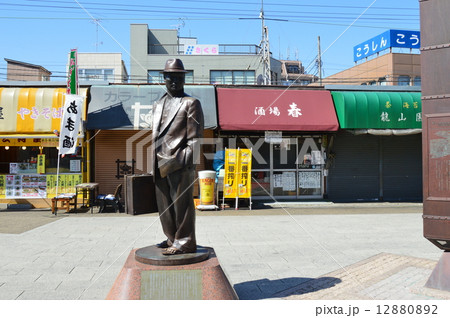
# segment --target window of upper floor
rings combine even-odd
[[[114,82],[115,78],[114,77],[114,69],[95,69],[79,68],[78,70],[78,74],[79,80],[94,81],[105,81]]]
[[[410,76],[404,75],[400,75],[399,77],[398,75],[397,85],[402,86],[409,86],[410,84],[411,79]]]
[[[415,86],[421,86],[421,78],[420,76],[416,76],[414,79],[413,84]]]
[[[210,83],[213,84],[255,84],[255,71],[239,71],[235,70],[231,71],[224,71],[220,70],[218,71],[210,70]]]
[[[164,79],[163,74],[160,70],[148,70],[147,75],[147,82],[150,83],[164,83]],[[185,82],[186,84],[190,84],[194,83],[194,80],[193,71],[187,71],[187,73],[185,73]]]
[[[300,69],[298,65],[292,64],[286,64],[286,70],[288,74],[300,74]]]

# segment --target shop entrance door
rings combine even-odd
[[[315,199],[323,198],[323,152],[320,145],[320,138],[306,137],[295,137],[291,138],[283,138],[281,144],[271,144],[271,193],[276,198]]]

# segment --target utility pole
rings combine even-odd
[[[318,36],[318,56],[317,61],[319,77],[319,85],[322,85],[322,68],[321,51],[320,40],[320,36]]]
[[[262,37],[260,46],[262,62],[263,66],[263,84],[266,85],[270,85],[271,83],[271,78],[270,55],[270,49],[268,32],[268,28],[269,27],[265,26],[264,13],[263,4],[263,0],[261,0],[262,5],[261,8],[260,16],[262,24]]]

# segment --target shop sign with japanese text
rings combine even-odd
[[[81,120],[81,115],[84,96],[69,94],[65,99],[63,116],[61,122],[60,136],[59,145],[59,154],[71,154],[75,153],[77,145],[77,141],[78,133],[80,128]]]
[[[372,55],[382,51],[389,48],[395,47],[415,49],[420,49],[420,31],[394,30],[389,30],[381,34],[355,46],[353,50],[354,50],[354,62],[358,61]]]
[[[189,45],[186,47],[185,54],[188,55],[218,55],[219,53],[219,45]]]
[[[251,149],[226,149],[225,154],[225,166],[224,189],[224,198],[251,198],[251,171],[252,153]]]

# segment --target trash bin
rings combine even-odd
[[[152,175],[148,174],[146,175],[126,175],[124,185],[125,183],[125,213],[133,215],[140,214],[158,212],[156,201],[155,188]]]

